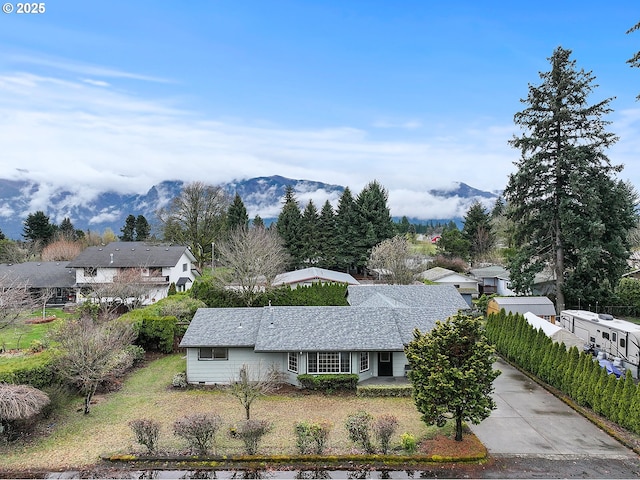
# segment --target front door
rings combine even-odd
[[[378,376],[393,376],[393,370],[392,353],[390,352],[378,352]]]

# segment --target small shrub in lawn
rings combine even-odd
[[[125,349],[128,355],[132,358],[134,366],[140,364],[144,360],[145,356],[145,352],[144,348],[138,345],[129,345]]]
[[[215,452],[215,436],[222,423],[222,418],[216,414],[193,414],[181,418],[175,421],[173,428],[174,434],[184,439],[188,442],[190,448],[200,455],[206,455],[212,446]]]
[[[386,455],[389,451],[390,441],[398,426],[398,421],[396,417],[392,415],[387,414],[381,416],[376,419],[373,426],[373,430],[380,445],[381,452]]]
[[[188,385],[187,380],[186,372],[179,372],[174,375],[172,382],[172,386],[175,388],[187,388]]]
[[[414,454],[417,449],[417,445],[416,438],[411,434],[406,432],[401,435],[401,444],[403,449],[409,454]]]
[[[241,439],[244,443],[245,451],[248,455],[255,455],[257,452],[259,443],[263,436],[270,431],[271,425],[267,420],[261,420],[250,419],[242,422],[233,430],[235,435],[234,436]]]
[[[327,442],[328,436],[332,426],[329,422],[316,422],[312,423],[304,421],[295,424],[294,429],[296,436],[296,446],[300,454],[323,454]]]
[[[149,419],[137,419],[130,422],[129,425],[132,429],[138,443],[146,447],[149,454],[153,454],[156,452],[160,430],[160,425],[157,421]]]
[[[371,431],[373,419],[372,415],[364,411],[360,411],[348,416],[345,425],[349,435],[349,439],[357,445],[363,448],[366,453],[370,454],[376,452],[371,441]]]

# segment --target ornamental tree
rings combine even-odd
[[[414,339],[406,346],[405,351],[411,369],[408,375],[414,389],[413,397],[418,410],[422,415],[422,420],[429,425],[436,424],[442,427],[449,415],[455,419],[456,427],[455,441],[462,441],[462,421],[468,421],[477,424],[489,416],[496,405],[491,396],[493,389],[492,382],[501,372],[492,368],[495,352],[485,337],[479,319],[460,313],[443,322],[438,321],[432,331],[423,333],[416,329],[414,333]]]

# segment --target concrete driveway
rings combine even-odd
[[[635,453],[611,437],[540,386],[499,358],[494,367],[503,372],[494,382],[494,399],[498,408],[486,419],[478,425],[470,425],[472,431],[485,445],[492,456],[587,456],[615,458],[639,458]]]

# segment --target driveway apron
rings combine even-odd
[[[600,429],[536,383],[499,358],[494,367],[503,373],[495,380],[493,397],[498,407],[490,416],[478,425],[470,425],[472,431],[485,445],[492,456],[586,456],[620,458],[639,458],[636,454]]]

